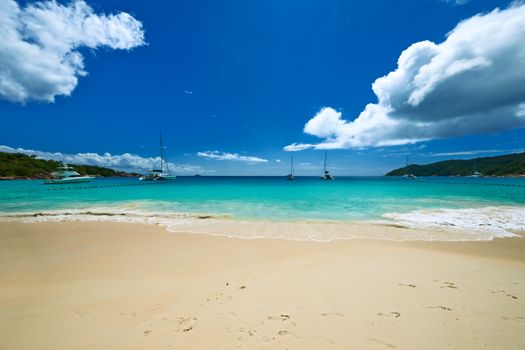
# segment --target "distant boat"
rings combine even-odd
[[[156,169],[152,170],[145,175],[140,177],[139,180],[144,181],[158,181],[175,180],[176,176],[171,174],[169,168],[168,162],[167,162],[164,149],[162,135],[162,131],[160,134],[160,169]]]
[[[479,177],[483,177],[483,174],[477,171],[477,160],[476,158],[474,164],[472,172],[473,173],[469,176],[471,177],[475,177],[475,178]]]
[[[291,156],[291,160],[290,164],[291,164],[290,172],[287,176],[287,180],[292,181],[290,180],[295,180],[295,175],[293,163],[293,156]]]
[[[417,179],[417,178],[414,174],[410,173],[408,173],[409,160],[409,156],[407,154],[406,161],[405,174],[403,176],[404,178],[409,179]]]
[[[58,184],[77,183],[88,182],[92,181],[93,177],[80,175],[78,172],[74,171],[74,168],[70,167],[64,163],[60,168],[59,166],[57,171],[52,173],[52,178],[45,181],[44,184]]]
[[[328,170],[327,169],[327,151],[325,151],[324,164],[324,171],[323,175],[320,176],[320,179],[325,180],[332,180],[335,178],[331,175],[330,175]]]

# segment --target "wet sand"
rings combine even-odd
[[[1,222],[0,228],[0,349],[385,349],[525,349],[525,238],[508,238],[485,242],[397,242],[378,240],[344,240],[325,243],[289,241],[278,239],[240,239],[192,234],[171,233],[158,226],[136,224],[75,222],[26,224]],[[383,230],[397,230],[394,226]]]

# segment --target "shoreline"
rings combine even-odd
[[[482,348],[516,350],[525,348],[525,238],[505,238],[482,242],[399,242],[379,240],[341,240],[322,243],[273,239],[251,240],[183,233],[170,233],[160,226],[123,223],[65,222],[25,224],[1,222],[0,233],[0,348],[33,349],[151,348],[158,349],[233,349],[237,348],[340,349],[356,348],[365,349],[477,349]]]
[[[384,213],[380,219],[360,220],[287,219],[277,218],[272,219],[236,217],[228,214],[156,211],[150,211],[131,205],[111,207],[89,207],[81,209],[64,209],[18,212],[0,212],[0,222],[23,222],[28,223],[51,222],[95,222],[138,223],[161,226],[171,233],[187,233],[250,239],[278,238],[287,240],[324,242],[353,239],[371,239],[401,241],[488,241],[499,238],[516,237],[525,232],[525,206],[488,206],[476,208],[430,208],[401,213]]]

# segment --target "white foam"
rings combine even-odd
[[[480,208],[452,209],[445,208],[437,209],[425,209],[413,211],[406,213],[387,213],[382,216],[393,220],[398,223],[412,228],[425,229],[433,229],[459,232],[464,235],[471,235],[473,238],[478,237],[490,237],[490,239],[498,237],[512,237],[517,236],[512,231],[525,231],[525,207],[488,206]]]
[[[434,241],[466,241],[489,240],[498,237],[511,237],[516,236],[512,231],[525,231],[525,207],[489,207],[465,209],[428,209],[412,211],[407,213],[389,213],[382,215],[389,220],[352,222],[346,221],[311,221],[307,220],[282,222],[269,220],[238,220],[227,215],[162,212],[153,212],[127,207],[98,207],[94,208],[32,212],[0,213],[0,221],[19,221],[31,223],[42,222],[58,222],[71,221],[136,223],[158,225],[166,227],[168,231],[176,233],[195,233],[248,239],[275,238],[294,240],[324,242],[343,239],[377,239],[403,241],[417,240]]]
[[[28,223],[49,222],[83,221],[88,222],[112,222],[135,223],[150,224],[159,225],[167,227],[175,222],[191,219],[202,219],[214,217],[227,217],[226,215],[206,214],[154,212],[143,211],[136,209],[132,209],[109,207],[93,207],[95,208],[59,210],[53,210],[33,212],[0,213],[0,221],[20,221]]]

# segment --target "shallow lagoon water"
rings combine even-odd
[[[154,215],[173,219],[187,217],[229,218],[234,220],[284,222],[310,220],[319,221],[366,222],[391,220],[415,227],[482,229],[495,231],[520,230],[524,226],[521,217],[525,218],[525,178],[482,178],[436,177],[413,180],[395,177],[340,177],[333,181],[322,181],[315,177],[299,177],[294,181],[287,181],[282,177],[179,177],[176,181],[161,183],[145,183],[133,178],[96,179],[90,183],[61,185],[43,185],[40,180],[0,181],[0,211],[4,217],[8,216],[51,211],[55,214],[70,210],[97,211],[100,221],[101,214],[119,213],[120,218],[133,214],[146,218]]]

